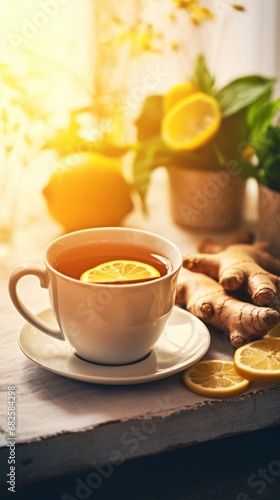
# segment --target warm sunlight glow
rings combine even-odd
[[[90,0],[83,1],[83,6],[81,10],[79,3],[72,0],[20,0],[0,1],[1,12],[0,25],[0,37],[1,47],[0,60],[9,66],[9,71],[15,76],[24,76],[26,86],[30,91],[32,86],[41,96],[41,106],[46,110],[56,111],[57,116],[62,115],[63,111],[85,102],[85,97],[89,90],[89,67],[88,46],[90,21],[88,14]],[[33,80],[36,72],[37,83]]]
[[[0,83],[1,103],[0,132],[1,136],[0,151],[1,161],[14,166],[18,161],[27,166],[38,154],[48,139],[53,136],[57,128],[67,127],[69,119],[69,110],[88,104],[90,96],[90,59],[89,55],[90,21],[89,11],[90,0],[83,1],[83,9],[79,8],[81,3],[71,0],[12,0],[0,0],[1,15],[0,20],[0,64],[1,74]]]

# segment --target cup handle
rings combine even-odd
[[[32,325],[36,328],[40,330],[50,336],[60,340],[65,340],[65,339],[60,329],[52,327],[47,323],[42,320],[28,310],[23,303],[19,297],[17,289],[17,284],[21,278],[27,275],[34,275],[39,278],[41,287],[44,288],[48,288],[49,280],[48,276],[44,267],[39,265],[34,264],[24,263],[25,264],[20,264],[14,268],[10,275],[9,280],[9,293],[12,301],[15,307],[22,316]]]

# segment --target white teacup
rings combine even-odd
[[[95,228],[78,231],[61,236],[49,244],[44,253],[44,266],[26,263],[18,265],[12,272],[9,279],[9,293],[15,307],[28,322],[43,332],[58,339],[67,340],[75,353],[80,357],[90,362],[115,365],[132,363],[147,356],[163,332],[175,302],[176,287],[178,274],[182,265],[182,254],[174,243],[156,234],[131,228],[116,228]],[[166,274],[151,281],[127,284],[110,284],[86,283],[62,273],[59,269],[58,263],[63,261],[63,254],[71,249],[77,250],[77,256],[84,245],[96,243],[105,242],[115,244],[139,245],[168,260],[171,265]],[[42,288],[48,288],[50,302],[58,324],[56,329],[44,322],[25,307],[20,298],[17,289],[17,283],[24,275],[34,275],[38,277]]]

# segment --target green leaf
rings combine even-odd
[[[271,78],[267,78],[257,75],[251,75],[239,78],[231,82],[217,92],[215,96],[219,103],[222,111],[223,117],[228,117],[247,107],[266,94],[271,92],[275,83],[275,79]]]
[[[269,96],[265,95],[257,101],[249,108],[247,116],[247,121],[250,128],[251,134],[250,138],[253,145],[257,147],[258,138],[264,133],[267,128],[272,122],[275,115],[277,111],[280,107],[280,98],[275,101],[269,101]]]
[[[246,114],[247,110],[243,109],[233,115],[223,119],[221,126],[217,134],[214,139],[215,144],[218,146],[220,151],[224,157],[226,161],[231,160],[235,160],[240,161],[242,152],[242,150],[248,142],[249,133],[249,129],[246,120]]]
[[[211,75],[206,63],[204,56],[200,55],[197,59],[195,67],[194,72],[190,80],[194,85],[198,87],[201,91],[211,95],[215,95],[215,88],[214,90],[215,81],[214,77]]]
[[[255,148],[256,152],[258,155],[260,162],[262,162],[264,167],[266,159],[276,156],[280,153],[280,128],[269,125],[260,137],[258,142]]]
[[[280,193],[280,128],[270,125],[260,134],[255,143],[253,144],[258,161],[257,177],[260,182]]]
[[[280,153],[279,153],[274,156],[270,156],[266,159],[263,171],[264,175],[263,176],[264,181],[265,179],[265,184],[272,189],[278,192],[280,192]]]
[[[135,123],[137,130],[137,140],[141,141],[145,141],[145,140],[160,134],[161,126],[161,122],[163,115],[162,102],[164,98],[160,95],[151,95],[146,98],[143,104],[141,112]]]

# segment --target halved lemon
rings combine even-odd
[[[245,377],[249,380],[256,381],[263,381],[280,382],[280,338],[274,337],[269,338],[263,338],[259,340],[256,340],[242,346],[235,351],[234,358],[234,365],[236,370],[241,376]]]
[[[186,150],[193,151],[203,146],[207,143],[215,136],[219,129],[222,117],[219,104],[215,98],[203,92],[197,92],[192,95],[178,102],[167,111],[162,120],[162,137],[167,145],[176,150]]]
[[[225,398],[242,393],[248,389],[250,382],[241,376],[236,372],[232,361],[224,360],[206,360],[199,362],[183,373],[183,379],[186,386],[191,391],[203,396],[214,398]]]
[[[159,271],[154,267],[146,263],[132,260],[113,260],[101,264],[84,272],[80,278],[81,281],[95,283],[118,283],[151,280],[160,277]]]
[[[183,82],[172,87],[163,97],[163,110],[165,113],[173,106],[178,102],[183,99],[199,91],[197,87],[193,84],[190,82]]]

